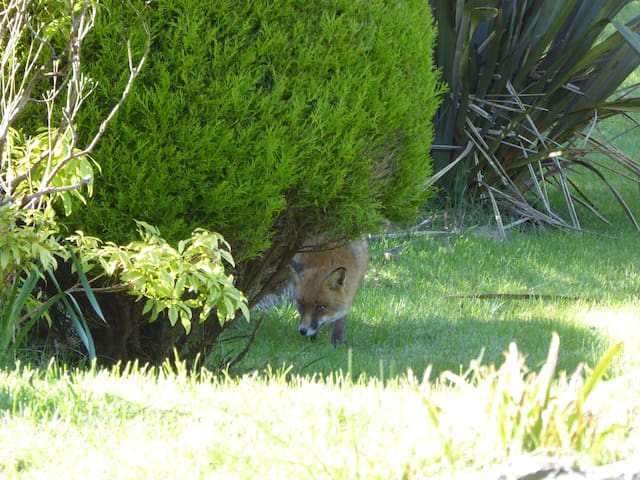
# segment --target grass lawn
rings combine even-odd
[[[389,378],[406,373],[408,367],[421,374],[431,364],[433,378],[445,370],[459,371],[467,367],[468,361],[481,355],[484,362],[499,363],[508,344],[514,340],[528,356],[528,364],[534,369],[544,361],[551,333],[557,330],[562,340],[560,368],[573,371],[581,361],[593,364],[614,338],[625,337],[630,343],[629,353],[635,350],[633,337],[640,308],[637,297],[640,280],[640,265],[628,259],[640,256],[637,233],[625,229],[615,240],[606,237],[557,232],[514,233],[505,241],[497,241],[485,235],[466,234],[461,236],[373,241],[371,265],[364,285],[354,305],[347,329],[346,345],[338,349],[330,347],[327,332],[322,332],[315,344],[297,334],[297,313],[289,303],[267,313],[261,332],[245,360],[237,367],[239,371],[291,366],[293,373],[304,375],[329,374],[339,369],[357,379],[360,375]],[[541,298],[473,297],[481,294],[539,294]],[[384,261],[383,251],[401,245],[395,261]],[[238,330],[250,329],[241,325]]]
[[[346,346],[332,348],[325,330],[314,344],[297,334],[295,310],[287,303],[266,312],[262,329],[248,355],[226,375],[189,376],[185,372],[149,371],[136,367],[118,371],[69,371],[53,362],[48,368],[23,367],[0,373],[0,475],[7,479],[60,478],[71,479],[211,478],[248,479],[264,478],[333,479],[449,478],[532,451],[553,454],[578,465],[602,464],[625,458],[640,450],[640,420],[639,343],[640,237],[609,200],[611,226],[592,225],[598,234],[579,234],[556,231],[512,232],[506,241],[497,241],[482,224],[466,234],[371,240],[372,263],[347,325]],[[624,348],[590,396],[559,372],[573,372],[581,362],[586,362],[585,379],[610,346],[624,340]],[[526,377],[524,370],[540,372],[554,331],[560,335],[560,351],[554,385],[544,406],[539,401],[543,375]],[[512,340],[527,360],[522,369],[515,355],[505,364],[505,354]],[[539,298],[519,299],[473,296],[492,294],[539,294]],[[619,185],[638,207],[636,185]],[[241,349],[242,342],[224,344],[225,355]],[[240,323],[230,335],[248,332],[253,325]],[[482,365],[503,365],[498,371],[471,361],[482,356]],[[394,248],[395,260],[384,260],[384,251]]]
[[[583,215],[586,233],[532,230],[511,232],[506,240],[494,239],[489,219],[461,233],[370,239],[372,263],[350,314],[344,347],[332,348],[325,329],[314,344],[297,334],[296,312],[288,302],[254,315],[253,322],[264,314],[262,328],[247,356],[225,374],[190,375],[180,367],[152,370],[133,365],[120,370],[70,370],[54,361],[42,367],[23,365],[0,373],[0,477],[8,479],[294,479],[389,479],[466,478],[466,473],[531,452],[552,455],[579,466],[603,464],[638,455],[640,446],[640,238],[606,190],[587,173],[576,178],[604,208],[610,226]],[[640,218],[640,193],[636,182],[613,180],[636,216]],[[640,160],[639,133],[618,139],[628,154]],[[561,343],[555,370],[547,356],[554,331]],[[232,357],[244,347],[242,340],[222,343],[221,356]],[[238,323],[227,335],[234,338],[251,333],[254,323]],[[614,352],[620,341],[625,344],[609,366],[597,363]],[[548,389],[547,374],[553,374],[553,385]],[[393,260],[385,260],[385,251],[393,251]]]

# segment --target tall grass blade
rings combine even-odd
[[[75,299],[72,295],[61,288],[53,272],[49,270],[48,275],[56,289],[65,308],[65,311],[68,316],[71,323],[72,327],[81,340],[87,351],[91,362],[95,361],[96,357],[95,347],[90,330],[80,307]]]
[[[612,345],[608,349],[598,362],[580,390],[579,400],[585,401],[591,393],[599,381],[603,378],[614,359],[622,349],[624,345],[624,342],[617,342]]]
[[[83,288],[85,294],[92,308],[99,318],[105,324],[107,324],[105,317],[99,305],[80,262],[73,250],[69,248],[69,252],[73,262],[75,269],[80,281]]]
[[[538,404],[541,406],[546,407],[548,403],[552,384],[556,369],[559,355],[560,341],[559,335],[555,332],[553,332],[551,341],[546,361],[540,372],[539,379],[539,385],[540,389],[538,393]]]

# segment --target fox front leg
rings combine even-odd
[[[331,343],[334,347],[338,346],[342,344],[344,340],[344,335],[347,317],[345,316],[340,318],[334,322],[330,324],[330,331]]]

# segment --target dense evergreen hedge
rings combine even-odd
[[[135,2],[151,29],[152,47],[143,72],[93,156],[103,168],[96,181],[94,198],[71,219],[68,227],[120,243],[133,239],[135,218],[157,226],[165,238],[175,243],[199,226],[221,233],[230,243],[237,262],[238,283],[253,303],[261,296],[274,271],[297,248],[304,237],[319,231],[351,236],[376,229],[384,219],[402,222],[411,219],[430,193],[423,188],[431,173],[432,118],[438,103],[439,86],[432,62],[434,31],[428,2],[421,0],[242,0],[157,0]],[[133,50],[142,50],[144,32],[125,1],[105,0],[94,32],[84,47],[86,73],[99,84],[79,124],[94,125],[114,102],[129,72],[122,61],[126,47],[123,37],[134,37]]]

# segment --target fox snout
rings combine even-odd
[[[298,309],[300,314],[300,321],[298,329],[300,335],[314,338],[320,326],[317,316],[313,316],[310,319],[305,317],[304,312],[304,308],[301,304]]]
[[[304,327],[305,326],[299,326],[298,331],[302,336],[311,336],[311,337],[315,335],[316,331],[312,329]]]

